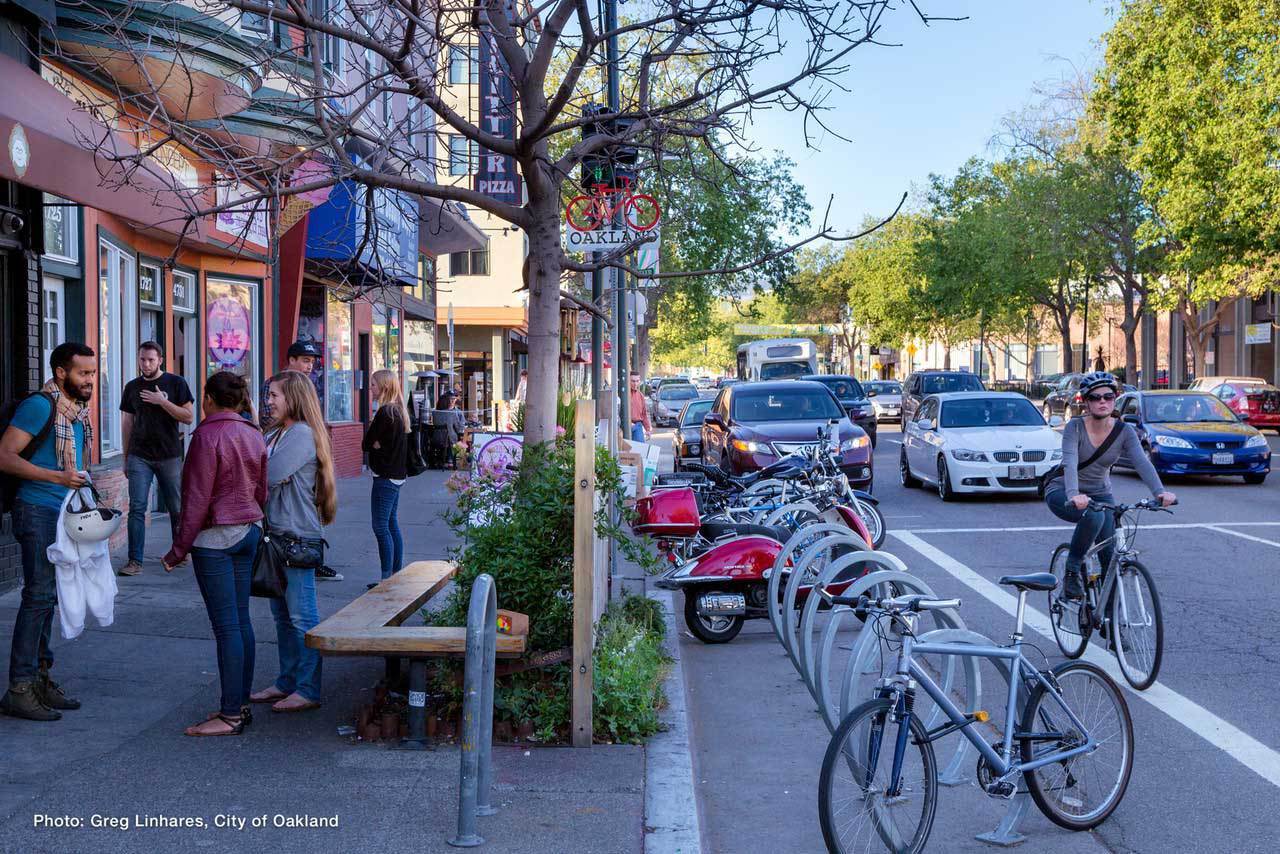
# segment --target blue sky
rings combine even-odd
[[[903,191],[924,186],[930,173],[950,174],[970,156],[985,155],[1002,117],[1030,103],[1035,84],[1070,73],[1065,59],[1085,68],[1095,64],[1101,55],[1097,39],[1111,26],[1110,4],[1094,0],[916,0],[929,15],[970,16],[965,22],[936,21],[926,28],[903,0],[902,7],[886,17],[880,41],[902,43],[901,47],[862,46],[852,53],[851,66],[842,79],[849,92],[833,92],[823,120],[850,143],[830,135],[814,140],[819,150],[806,149],[797,116],[777,110],[757,114],[748,136],[764,151],[781,150],[796,161],[795,175],[805,187],[817,222],[833,192],[830,220],[841,231],[855,230],[867,216],[883,217],[892,211]],[[756,80],[772,80],[781,67],[774,66]]]

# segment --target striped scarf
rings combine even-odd
[[[83,428],[85,457],[92,444],[92,428],[90,422],[90,413],[86,404],[69,398],[55,379],[51,379],[40,390],[52,398],[55,409],[54,435],[56,457],[63,471],[77,471],[74,429],[74,422],[79,421]]]

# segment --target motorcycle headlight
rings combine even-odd
[[[1249,448],[1258,447],[1267,447],[1268,443],[1263,435],[1259,433],[1249,437],[1245,442],[1243,447]]]
[[[1062,459],[1062,451],[1060,448],[1052,451],[1050,457],[1051,461],[1057,461]]]
[[[1160,446],[1172,448],[1190,449],[1194,446],[1188,441],[1176,436],[1162,434],[1155,436],[1155,443]]]
[[[749,453],[768,452],[768,445],[764,443],[758,443],[754,441],[750,441],[738,439],[733,439],[732,444],[733,448],[742,452]]]
[[[866,434],[859,436],[850,438],[841,442],[839,446],[839,452],[843,453],[860,448],[867,447],[870,443],[870,439]]]
[[[950,452],[956,460],[970,462],[987,462],[987,457],[985,452],[975,450],[963,449],[954,449]]]

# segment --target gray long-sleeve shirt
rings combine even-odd
[[[1063,431],[1062,455],[1063,475],[1050,483],[1047,489],[1062,488],[1068,497],[1080,494],[1091,496],[1110,494],[1112,489],[1110,475],[1111,468],[1123,457],[1136,471],[1154,496],[1165,490],[1156,471],[1142,448],[1141,443],[1132,425],[1124,423],[1121,434],[1101,456],[1085,469],[1080,469],[1079,464],[1092,456],[1097,447],[1091,442],[1083,419],[1078,417],[1068,422]]]
[[[267,474],[269,492],[267,515],[270,530],[308,539],[317,539],[323,537],[323,528],[315,501],[316,478],[318,464],[314,438],[311,428],[306,423],[296,422],[286,430],[276,443],[274,431],[266,436],[270,453]]]

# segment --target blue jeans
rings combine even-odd
[[[403,540],[398,524],[398,505],[401,487],[386,478],[374,477],[371,492],[371,508],[372,526],[378,547],[382,579],[388,578],[403,567]]]
[[[633,442],[644,443],[645,441],[644,427],[643,422],[633,422],[631,426],[631,438]]]
[[[153,478],[158,481],[161,494],[169,515],[171,534],[175,540],[179,518],[180,500],[180,488],[183,462],[180,457],[155,461],[143,459],[135,454],[126,459],[125,472],[127,480],[129,497],[128,532],[128,560],[140,562],[144,561],[145,531],[145,518]]]
[[[287,585],[284,598],[271,598],[270,605],[276,623],[280,672],[274,686],[287,695],[296,692],[310,701],[319,703],[321,699],[322,658],[319,652],[305,646],[305,633],[319,623],[314,569],[299,569],[285,567]]]
[[[48,560],[47,549],[56,539],[59,510],[16,500],[12,511],[13,533],[20,546],[23,569],[23,584],[20,603],[15,621],[9,666],[9,685],[35,681],[41,664],[51,666],[54,659],[49,646],[57,597],[55,566]]]
[[[1058,518],[1076,525],[1070,544],[1066,570],[1078,572],[1083,562],[1085,554],[1092,545],[1101,539],[1110,539],[1115,533],[1114,517],[1109,511],[1081,510],[1069,502],[1064,490],[1055,489],[1047,492],[1044,499],[1049,508]],[[1110,563],[1114,550],[1114,544],[1110,544],[1100,551],[1099,557],[1104,570]],[[1097,501],[1110,504],[1115,502],[1113,496],[1108,493],[1088,496]]]
[[[191,552],[197,581],[206,606],[215,637],[221,686],[221,714],[238,717],[250,694],[255,664],[256,644],[249,613],[249,605],[252,568],[262,530],[255,525],[238,544],[228,549],[193,548]]]

